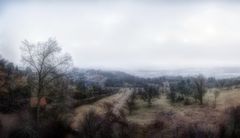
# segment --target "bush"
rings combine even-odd
[[[190,105],[194,103],[193,100],[194,99],[189,98],[185,98],[183,102],[184,105]]]
[[[190,124],[187,126],[182,126],[183,128],[182,133],[181,131],[177,137],[180,138],[216,138],[218,137],[218,133],[212,128],[209,128],[208,126],[197,123],[193,123],[195,124]]]
[[[221,137],[228,138],[240,138],[240,106],[236,106],[238,107],[233,107],[229,109],[228,109],[227,113],[229,116],[225,124],[225,126],[222,126],[221,130],[223,134],[222,134],[223,136]]]
[[[70,127],[69,129],[67,125],[66,127],[62,121],[57,121],[57,120],[55,121],[50,121],[43,125],[41,127],[39,131],[40,131],[41,138],[65,138],[67,134],[71,133],[70,132]]]
[[[125,118],[126,117],[121,115],[123,114],[118,115],[114,114],[110,104],[106,104],[106,107],[107,111],[104,115],[100,116],[101,115],[96,114],[96,112],[92,110],[90,111],[85,115],[83,120],[84,120],[81,124],[79,128],[79,135],[78,133],[79,138],[131,138],[133,137],[135,125],[134,124],[130,124]]]
[[[144,86],[144,90],[139,91],[139,94],[143,100],[147,102],[149,107],[153,104],[152,103],[153,98],[159,97],[160,94],[157,88],[157,87],[149,85],[145,85],[147,86]]]
[[[31,126],[25,126],[22,128],[18,128],[10,132],[9,136],[7,137],[10,138],[41,138],[39,135],[38,131],[34,128]]]
[[[30,94],[25,92],[29,89],[25,88],[16,88],[18,89],[10,90],[9,91],[9,92],[0,96],[0,112],[3,113],[11,113],[20,111],[28,105],[29,101],[28,99],[30,95],[28,95]]]
[[[165,126],[165,122],[164,121],[160,119],[157,119],[155,120],[150,124],[147,126],[147,132],[146,137],[149,138],[161,138],[162,136],[162,130],[163,130]]]
[[[136,106],[135,100],[136,98],[136,93],[134,91],[134,94],[133,92],[127,101],[127,104],[129,112],[130,115],[135,108]]]
[[[79,137],[80,136],[82,136],[82,138],[93,138],[97,137],[98,133],[99,130],[101,126],[102,118],[98,115],[97,115],[95,111],[92,110],[90,111],[89,112],[85,114],[84,119],[84,120],[81,125],[79,129],[80,131]]]

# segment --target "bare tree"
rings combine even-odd
[[[194,78],[194,82],[193,80],[196,90],[196,97],[199,101],[202,106],[203,103],[203,97],[206,92],[206,83],[205,85],[206,81],[204,77],[205,76],[199,75],[198,77]]]
[[[155,86],[147,85],[145,87],[144,85],[143,91],[142,89],[139,93],[142,99],[147,102],[149,107],[151,107],[153,98],[159,97],[159,92],[158,90]]]
[[[214,93],[214,107],[216,107],[217,103],[217,98],[218,98],[220,94],[219,90],[215,90]]]
[[[127,101],[128,108],[129,112],[129,114],[132,114],[132,112],[136,105],[135,101],[137,97],[136,98],[137,94],[136,96],[137,91],[136,93],[136,89],[135,87],[133,92],[134,93],[132,93]]]
[[[52,82],[57,79],[63,77],[66,71],[69,67],[71,64],[71,56],[64,54],[61,53],[61,49],[58,45],[56,40],[50,39],[49,39],[45,42],[38,42],[37,44],[33,44],[28,41],[27,40],[23,41],[23,46],[21,47],[22,55],[22,60],[24,64],[32,70],[32,84],[34,95],[37,99],[36,111],[36,115],[37,123],[39,123],[40,117],[40,102],[41,98],[48,95],[48,89]]]
[[[220,88],[224,88],[226,84],[227,81],[224,79],[219,80],[217,82],[217,86]]]

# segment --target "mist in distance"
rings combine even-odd
[[[7,59],[16,63],[20,63],[20,50],[21,42],[25,39],[35,43],[39,41],[45,41],[50,37],[55,38],[63,49],[65,51],[72,55],[75,66],[82,68],[88,68],[131,71],[129,72],[140,71],[177,70],[186,69],[209,68],[216,73],[216,68],[240,68],[240,34],[239,36],[240,28],[240,3],[236,1],[207,1],[197,2],[193,0],[185,1],[185,0],[180,1],[117,1],[113,1],[109,2],[105,1],[60,1],[45,2],[35,1],[9,2],[2,2],[0,8],[0,54]]]

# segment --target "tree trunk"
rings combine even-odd
[[[201,92],[199,99],[200,97],[200,105],[204,104],[203,103],[203,96]]]
[[[36,112],[36,120],[37,126],[39,126],[40,120],[40,110],[41,108],[40,103],[40,99],[42,98],[38,98],[37,106],[36,109],[37,107]]]
[[[40,120],[40,110],[41,108],[40,103],[41,99],[42,87],[42,82],[40,78],[42,77],[39,77],[39,85],[38,89],[37,98],[38,101],[36,107],[37,108],[36,111],[36,120],[37,126],[39,126]]]
[[[150,108],[152,104],[151,99],[149,96],[148,101],[148,105]]]

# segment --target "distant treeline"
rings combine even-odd
[[[76,81],[79,80],[84,80],[86,84],[87,82],[88,84],[92,83],[99,84],[99,81],[94,81],[88,80],[87,81],[86,76],[95,74],[103,78],[101,82],[101,84],[107,87],[141,87],[147,84],[155,84],[161,86],[166,82],[171,83],[169,84],[174,84],[178,83],[182,81],[192,80],[194,78],[198,76],[199,75],[186,77],[180,76],[164,76],[153,78],[143,78],[131,75],[123,72],[117,71],[113,71],[93,70],[89,70],[81,71],[81,69],[75,69],[75,75],[71,75],[75,77],[72,79]],[[236,86],[240,84],[240,77],[236,76],[235,78],[219,79],[212,77],[206,78],[206,84],[208,88],[221,87],[229,87]],[[78,71],[78,72],[76,76],[76,71]]]

